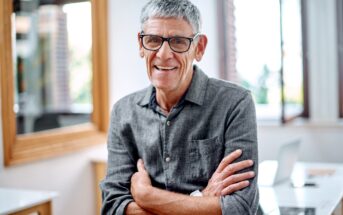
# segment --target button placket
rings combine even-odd
[[[163,165],[165,170],[166,186],[167,187],[169,187],[171,178],[169,177],[171,176],[169,171],[171,159],[171,157],[169,153],[170,152],[169,149],[168,145],[169,145],[171,128],[171,121],[169,117],[170,117],[171,116],[167,117],[164,126],[164,139],[164,157],[163,159],[164,163]]]
[[[164,159],[166,163],[169,163],[171,159],[168,153],[167,155],[166,153],[165,158],[166,159]],[[168,121],[167,119],[166,124],[168,128],[171,124],[171,121],[169,120]],[[168,132],[166,132],[166,134],[170,133]],[[168,130],[167,128],[166,131]],[[167,137],[167,135],[165,136]]]

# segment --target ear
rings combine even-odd
[[[142,43],[140,37],[140,33],[138,33],[137,36],[139,47],[139,54],[142,59],[144,56],[144,49],[142,45]]]
[[[199,37],[197,45],[195,54],[195,58],[198,62],[201,61],[202,58],[205,52],[205,51],[207,44],[207,36],[205,35],[199,35]]]

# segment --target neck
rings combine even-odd
[[[178,103],[181,98],[183,94],[182,95],[174,94],[176,93],[166,92],[157,89],[156,92],[156,99],[158,104],[163,111],[169,113],[174,106]]]
[[[164,112],[169,113],[174,106],[179,102],[182,97],[186,92],[191,83],[191,82],[193,75],[193,73],[188,80],[185,80],[187,83],[175,90],[169,91],[164,91],[166,90],[156,88],[156,98],[157,102],[160,107]]]

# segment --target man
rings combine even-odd
[[[144,90],[132,94],[118,101],[113,108],[108,139],[108,165],[107,176],[101,184],[103,195],[102,214],[247,214],[256,214],[258,201],[257,178],[253,176],[257,171],[257,150],[256,125],[254,105],[249,92],[231,83],[209,78],[192,62],[202,60],[207,43],[206,35],[200,34],[200,12],[189,0],[150,0],[142,10],[141,19],[141,31],[138,35],[140,55],[146,62],[148,76],[152,85]]]

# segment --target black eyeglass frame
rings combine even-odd
[[[171,50],[177,53],[184,53],[188,51],[189,50],[192,43],[196,38],[197,37],[201,35],[200,33],[196,33],[193,37],[184,37],[180,36],[168,37],[168,38],[156,35],[150,34],[144,34],[144,32],[141,32],[139,36],[140,40],[141,38],[142,45],[146,50],[153,51],[157,51],[162,47],[164,42],[167,41],[169,46]],[[187,39],[189,40],[189,44],[188,48],[184,51],[178,51],[174,50],[170,44],[170,40],[174,39],[177,38]],[[144,46],[143,38],[146,36],[154,36],[162,39],[162,41],[159,47],[155,49],[150,49]]]

